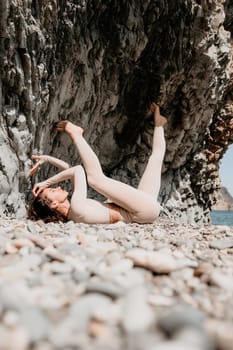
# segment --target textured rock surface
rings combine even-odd
[[[52,153],[75,164],[78,160],[77,153],[67,139],[56,135],[52,130],[53,121],[64,117],[81,124],[85,129],[85,135],[98,154],[107,174],[136,185],[148,156],[151,137],[151,124],[146,115],[150,101],[157,100],[170,120],[166,129],[167,150],[163,172],[163,184],[160,198],[164,206],[185,221],[207,221],[209,209],[218,187],[218,163],[224,152],[233,139],[232,79],[230,62],[232,51],[230,35],[232,31],[232,5],[230,1],[204,0],[168,1],[146,0],[140,3],[133,1],[60,1],[0,0],[0,70],[1,74],[0,89],[0,177],[1,181],[0,202],[2,212],[24,214],[25,197],[30,192],[31,184],[28,174],[31,152]],[[39,179],[51,173],[51,169],[44,169],[39,175]]]
[[[215,204],[212,208],[214,210],[233,210],[233,198],[229,192],[228,192],[227,188],[223,187],[222,186],[218,193],[217,198],[217,200]]]

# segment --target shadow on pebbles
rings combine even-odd
[[[0,349],[5,350],[95,349],[104,350],[228,350],[233,349],[233,227],[204,225],[187,225],[160,218],[156,224],[144,225],[119,223],[112,225],[88,225],[69,222],[65,224],[46,224],[39,222],[1,218],[0,228]]]

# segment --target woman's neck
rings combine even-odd
[[[67,200],[66,200],[62,203],[60,203],[58,207],[57,208],[57,209],[60,213],[66,217],[68,217],[70,209],[70,205],[71,206],[69,201]]]

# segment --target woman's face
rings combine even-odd
[[[50,201],[52,203],[56,202],[58,203],[62,203],[66,200],[68,196],[68,192],[64,190],[60,187],[55,187],[57,188],[45,188],[40,195],[42,199],[46,199]]]

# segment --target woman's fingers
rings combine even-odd
[[[30,177],[31,176],[36,173],[41,165],[45,162],[45,157],[47,156],[41,155],[32,155],[32,159],[35,159],[36,160],[36,164],[32,167],[29,173]]]
[[[36,197],[46,188],[43,186],[39,186],[41,185],[36,184],[33,188],[32,192],[35,197]]]
[[[40,188],[39,186],[35,185],[33,188],[32,192],[35,197],[37,197],[37,196],[39,193],[38,192]]]
[[[39,162],[35,164],[30,170],[29,175],[31,176],[35,174],[40,166]]]
[[[35,198],[37,195],[37,190],[38,190],[36,186],[34,186],[32,190],[32,192]]]
[[[36,159],[34,160],[39,161],[41,162],[41,164],[47,160],[47,155],[32,155],[32,159]]]
[[[41,159],[41,155],[32,155],[32,159],[36,159],[40,160]]]

